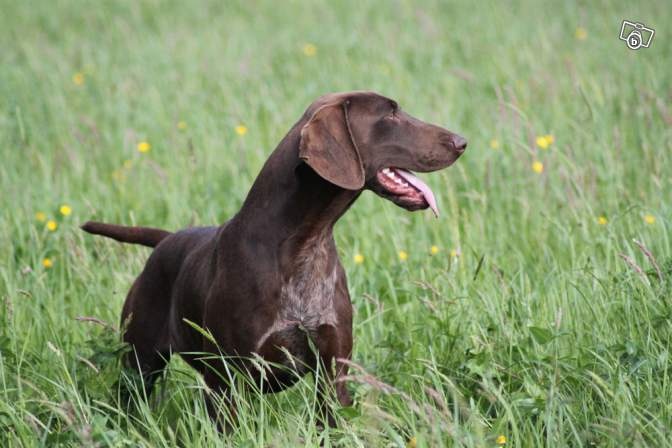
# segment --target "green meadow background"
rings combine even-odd
[[[0,0],[0,446],[229,446],[254,447],[323,446],[350,447],[615,447],[672,446],[672,37],[669,30],[670,2],[405,1],[36,1]],[[324,92],[373,89],[393,98],[409,113],[460,133],[470,141],[466,154],[448,170],[423,176],[435,191],[442,214],[437,221],[429,212],[409,213],[367,191],[336,226],[336,239],[348,276],[356,316],[353,376],[349,384],[357,403],[351,408],[338,410],[339,428],[323,431],[314,427],[314,380],[310,377],[290,391],[272,397],[237,388],[240,410],[234,431],[219,435],[204,411],[202,379],[175,357],[156,394],[129,413],[116,399],[120,374],[118,320],[125,294],[150,251],[83,234],[77,226],[89,219],[173,229],[224,222],[238,210],[263,161],[311,102]],[[622,19],[638,20],[657,30],[651,48],[631,52],[618,37]]]

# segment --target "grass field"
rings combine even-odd
[[[251,446],[436,447],[672,446],[672,37],[669,30],[670,2],[437,2],[386,1],[326,2],[0,1],[0,446]],[[424,177],[435,191],[443,215],[436,221],[429,212],[409,213],[367,191],[336,226],[337,245],[348,274],[356,316],[353,382],[356,406],[339,410],[340,428],[320,433],[313,424],[313,379],[275,397],[240,391],[239,423],[233,434],[219,435],[208,419],[202,399],[203,380],[178,359],[173,360],[162,387],[136,412],[128,413],[116,404],[116,383],[120,373],[118,321],[123,298],[150,251],[84,235],[77,226],[88,219],[171,228],[223,222],[238,210],[263,161],[312,100],[325,92],[370,88],[396,99],[407,112],[458,132],[469,140],[469,150],[452,168]],[[631,52],[618,37],[622,19],[641,21],[657,30],[651,48]]]

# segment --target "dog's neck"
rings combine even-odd
[[[254,183],[241,209],[234,219],[249,236],[263,235],[263,240],[285,251],[293,252],[302,250],[312,242],[324,238],[332,238],[333,225],[347,210],[361,192],[345,190],[324,180],[298,158],[301,123],[297,123],[281,142],[268,159]]]

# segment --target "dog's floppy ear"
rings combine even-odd
[[[299,149],[299,157],[324,179],[342,188],[350,190],[360,190],[364,185],[364,170],[360,155],[352,136],[348,119],[348,101],[325,105],[319,108],[302,128]]]

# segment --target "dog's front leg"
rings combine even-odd
[[[323,380],[318,382],[317,410],[318,424],[327,424],[331,427],[335,427],[336,423],[333,413],[328,404],[329,399],[335,390],[337,401],[343,406],[352,406],[352,399],[344,381],[342,381],[347,374],[348,367],[337,359],[349,359],[352,347],[352,338],[351,333],[339,329],[331,325],[322,325],[318,328],[317,343],[321,372],[325,372]]]
[[[209,416],[213,422],[217,425],[217,429],[221,432],[230,433],[236,418],[237,412],[230,388],[220,376],[220,373],[212,370],[211,366],[204,374],[204,379],[209,389],[205,394],[206,405]],[[225,409],[228,409],[228,419],[226,414]]]

